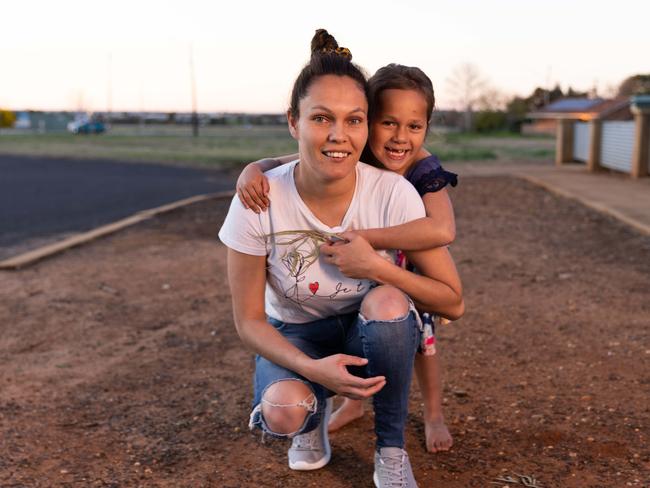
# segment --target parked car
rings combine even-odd
[[[67,127],[68,131],[74,134],[97,134],[104,133],[107,129],[105,124],[101,121],[85,120],[75,120],[68,123]]]

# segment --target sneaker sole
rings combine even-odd
[[[293,463],[289,460],[289,466],[291,470],[306,471],[320,469],[329,463],[331,456],[331,447],[329,441],[328,431],[325,427],[324,439],[326,448],[325,456],[316,462],[312,463],[309,463],[301,461]],[[322,422],[327,426],[332,410],[333,402],[333,398],[328,398],[326,401],[326,406]]]
[[[378,477],[376,472],[377,471],[373,472],[373,481],[376,488],[380,488]]]

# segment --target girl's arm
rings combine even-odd
[[[455,223],[453,207],[447,191],[444,187],[441,191],[426,193],[423,198],[427,217],[392,227],[362,230],[354,231],[362,236],[376,249],[400,249],[406,251],[418,251],[448,245],[455,239]]]
[[[266,279],[266,256],[255,256],[242,253],[228,248],[228,276],[232,297],[234,321],[238,333],[243,342],[256,352],[274,363],[289,369],[344,396],[360,399],[372,396],[385,385],[385,377],[380,376],[364,379],[350,374],[345,366],[364,366],[368,361],[363,358],[341,354],[332,355],[318,360],[312,359],[286,340],[266,319],[264,307],[264,298]]]
[[[236,185],[236,189],[239,197],[243,205],[257,213],[264,211],[268,208],[270,201],[268,197],[269,187],[267,178],[264,176],[264,172],[286,163],[290,162],[298,158],[298,153],[295,154],[282,156],[275,158],[266,158],[247,164],[239,175]]]
[[[413,251],[429,249],[435,247],[445,246],[454,241],[456,232],[453,207],[446,188],[439,191],[427,193],[422,197],[427,216],[423,218],[393,227],[361,230],[354,231],[365,238],[375,249],[400,249],[406,251]]]
[[[321,245],[321,253],[326,261],[337,266],[343,274],[352,278],[367,279],[397,287],[412,298],[419,310],[432,312],[452,320],[460,318],[464,312],[464,303],[462,297],[462,286],[455,266],[447,247],[441,247],[415,252],[410,252],[406,255],[422,274],[409,272],[385,259],[374,251],[367,241],[355,233],[349,232],[341,235],[349,241]]]

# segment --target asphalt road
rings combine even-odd
[[[32,243],[62,235],[89,230],[144,210],[196,195],[233,189],[235,180],[232,172],[136,163],[126,163],[102,160],[78,160],[0,155],[0,256],[14,253],[7,250],[20,248],[24,244],[30,248],[36,247]]]

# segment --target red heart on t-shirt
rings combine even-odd
[[[312,294],[316,294],[319,288],[319,284],[318,282],[314,282],[309,284],[309,288],[312,293]]]

